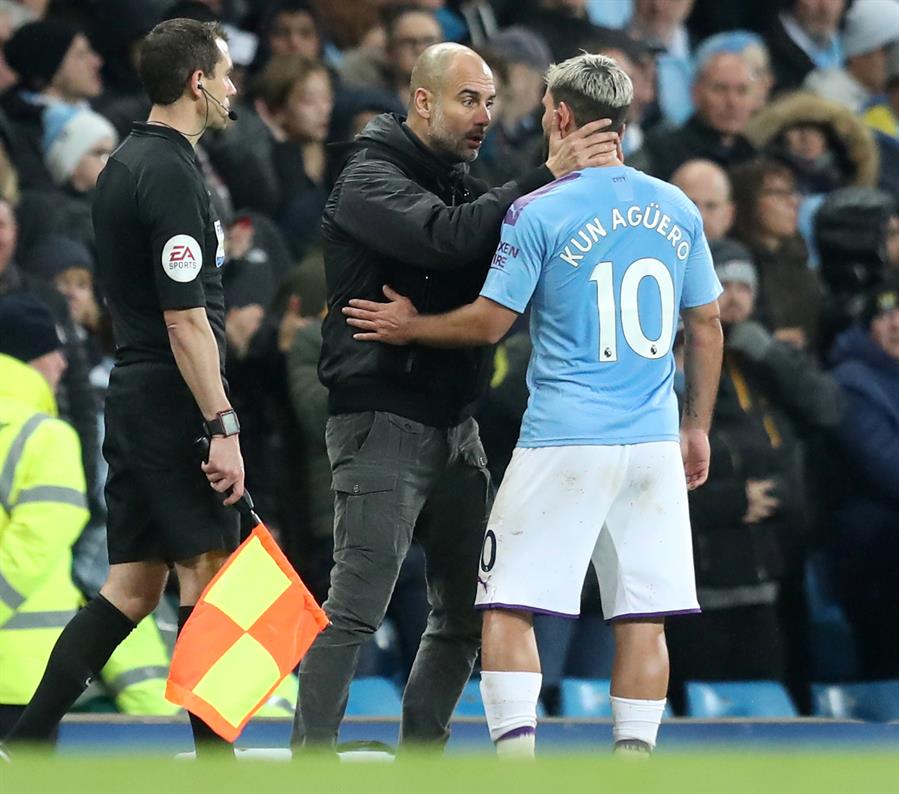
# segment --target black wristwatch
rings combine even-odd
[[[204,426],[207,433],[210,437],[216,436],[228,437],[240,433],[240,426],[236,412],[232,408],[218,413],[215,419],[204,422]]]

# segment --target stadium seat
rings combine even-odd
[[[393,683],[386,679],[377,677],[355,678],[350,685],[348,704],[346,712],[346,716],[393,717],[401,715],[401,700],[397,690]]]
[[[687,714],[692,717],[707,718],[736,717],[797,717],[797,711],[784,687],[780,683],[772,681],[708,682],[694,682],[686,683]]]
[[[881,722],[899,720],[899,680],[867,682],[849,684],[812,684],[813,712],[816,716],[830,717],[840,719],[856,719]]]
[[[562,681],[561,690],[561,712],[563,717],[589,718],[607,718],[612,716],[609,690],[610,686],[610,681],[606,679],[591,679],[567,678]]]
[[[608,719],[612,717],[610,694],[610,679],[598,679],[568,678],[563,680],[561,687],[561,716],[569,718],[581,718]],[[673,715],[670,703],[667,703],[662,717],[669,718]],[[542,709],[538,708],[538,716],[542,716]]]
[[[459,701],[453,713],[453,717],[475,717],[486,718],[486,715],[480,691],[480,678],[473,678],[467,682]],[[537,714],[538,718],[543,718],[545,714],[542,704],[537,703]]]
[[[485,717],[485,712],[480,692],[480,683],[479,679],[470,679],[466,685],[453,714],[454,717]]]

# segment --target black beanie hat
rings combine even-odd
[[[8,355],[26,363],[63,347],[54,318],[46,305],[33,296],[25,294],[15,294],[0,297],[0,353]]]
[[[75,37],[79,33],[78,29],[61,20],[48,19],[29,23],[18,29],[5,45],[4,52],[7,63],[16,72],[25,88],[36,91],[44,89],[50,82],[59,68]]]

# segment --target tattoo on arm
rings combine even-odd
[[[689,380],[686,385],[686,392],[684,408],[684,416],[691,419],[698,419],[699,415],[695,405],[695,387]]]

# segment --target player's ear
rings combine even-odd
[[[559,126],[560,132],[564,135],[570,134],[573,130],[574,119],[570,107],[564,101],[560,101],[557,110],[559,114]]]

